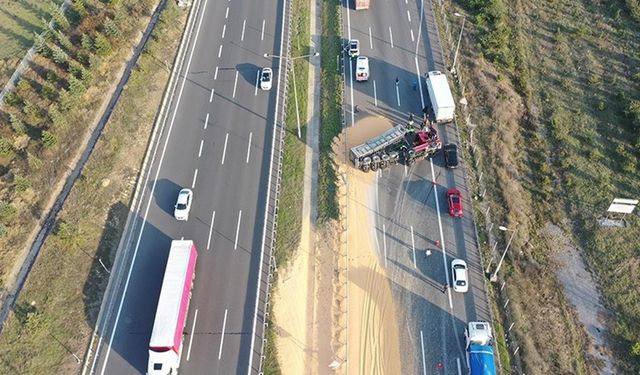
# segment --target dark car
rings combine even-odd
[[[445,166],[449,168],[457,168],[459,163],[458,160],[458,149],[456,144],[448,144],[444,146],[444,152]]]

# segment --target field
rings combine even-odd
[[[609,314],[601,319],[606,320],[608,344],[617,359],[617,373],[637,373],[640,369],[640,281],[640,242],[640,221],[637,215],[626,215],[626,228],[605,228],[598,225],[597,219],[605,216],[607,207],[615,197],[637,199],[640,195],[640,41],[637,32],[640,28],[639,4],[634,0],[613,2],[562,0],[540,1],[526,0],[461,0],[450,9],[467,15],[461,51],[462,64],[460,68],[475,129],[476,155],[487,191],[484,201],[489,203],[494,224],[518,228],[504,275],[512,318],[525,373],[594,374],[601,361],[585,353],[589,342],[555,275],[561,271],[551,256],[561,248],[545,236],[550,224],[558,226],[576,245],[599,284]]]
[[[51,18],[51,13],[53,9],[57,9],[63,1],[61,0],[0,0],[0,47],[0,87],[3,87],[29,48],[33,45],[34,39],[34,33],[39,33],[44,29],[45,23],[43,19],[48,22]]]
[[[84,356],[99,309],[102,295],[108,279],[107,271],[110,267],[129,211],[129,203],[136,178],[169,74],[164,61],[171,61],[177,49],[187,13],[177,9],[174,2],[167,2],[167,6],[142,54],[98,143],[81,176],[73,188],[56,222],[53,232],[47,239],[0,337],[0,373],[25,374],[78,373],[81,365],[75,360]],[[139,23],[131,23],[138,31],[146,27],[149,17],[138,17]]]

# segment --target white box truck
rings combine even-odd
[[[370,0],[354,0],[355,2],[355,10],[357,10],[368,9],[370,4]]]
[[[445,74],[438,71],[430,71],[427,75],[426,83],[435,121],[438,122],[446,122],[453,121],[455,112],[455,103]]]
[[[149,346],[148,375],[158,375],[177,374],[182,350],[183,333],[186,321],[195,271],[197,251],[193,241],[189,240],[172,240],[164,275]]]

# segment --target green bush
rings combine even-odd
[[[81,46],[88,51],[89,51],[93,50],[94,46],[94,44],[93,40],[90,35],[86,34],[82,34],[81,39]]]
[[[30,153],[27,153],[27,158],[29,167],[33,169],[39,169],[42,165],[42,160],[40,159],[36,156]]]
[[[6,105],[17,107],[22,103],[22,100],[20,96],[13,92],[10,92],[5,95],[4,101]]]
[[[48,115],[51,121],[54,128],[58,129],[62,129],[66,128],[68,124],[66,119],[64,115],[59,110],[56,104],[51,104],[48,109]]]
[[[58,7],[56,10],[52,12],[52,17],[54,21],[54,26],[56,26],[63,30],[68,30],[70,26],[70,24],[63,11],[61,11]]]
[[[25,191],[30,188],[32,186],[31,182],[28,178],[20,176],[16,176],[14,179],[14,187],[16,191],[21,192]]]
[[[7,223],[11,220],[14,219],[17,213],[17,209],[10,203],[6,201],[0,201],[0,219],[3,223]]]
[[[54,146],[58,141],[57,137],[51,132],[46,130],[42,132],[41,139],[43,143],[44,146],[49,148]]]
[[[112,49],[111,43],[109,41],[103,34],[99,33],[98,33],[95,38],[94,43],[96,53],[100,56],[107,56],[111,53]]]
[[[7,139],[4,137],[0,136],[0,155],[6,156],[11,154],[14,150],[13,144]]]

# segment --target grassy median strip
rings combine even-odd
[[[304,188],[305,150],[307,122],[308,82],[309,71],[307,58],[301,58],[293,61],[295,74],[295,89],[293,73],[289,71],[287,107],[285,123],[285,140],[283,152],[282,171],[277,222],[276,245],[274,252],[276,266],[279,270],[286,265],[298,248],[300,239],[302,218],[302,208]],[[310,36],[309,29],[310,0],[292,0],[291,58],[310,54],[309,45]],[[273,324],[269,324],[265,334],[267,341],[264,354],[263,371],[265,375],[275,375],[281,373],[277,358],[276,337]],[[296,110],[300,118],[300,125],[297,119]],[[300,127],[300,139],[297,135]]]
[[[339,63],[337,59],[342,53],[341,46],[340,13],[342,9],[342,3],[331,0],[322,0],[322,42],[321,53],[322,57],[321,76],[321,100],[320,104],[321,116],[319,147],[318,196],[318,220],[322,222],[332,219],[338,219],[339,211],[337,196],[337,176],[335,166],[332,157],[332,143],[342,130],[342,96],[338,94],[342,92],[342,78]]]
[[[81,366],[74,357],[83,358],[98,314],[101,298],[108,279],[108,273],[129,209],[129,205],[139,167],[144,155],[152,128],[169,75],[166,62],[171,60],[177,50],[187,13],[178,9],[173,1],[169,1],[123,93],[105,130],[81,176],[73,188],[59,216],[52,234],[47,238],[22,292],[0,338],[0,373],[49,374],[77,373]]]

